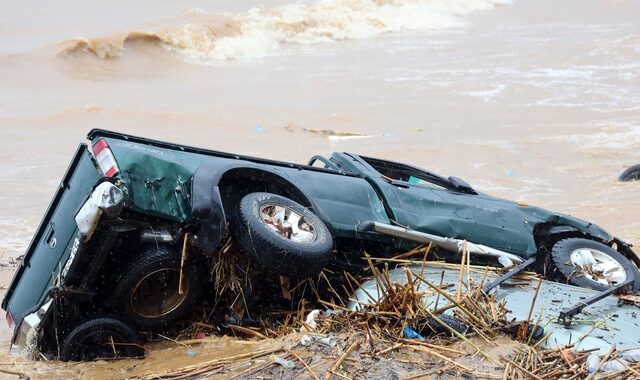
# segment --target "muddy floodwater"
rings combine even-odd
[[[23,253],[48,204],[76,147],[92,127],[224,151],[303,163],[313,155],[344,151],[408,162],[444,175],[458,175],[482,192],[557,210],[594,222],[631,244],[640,244],[640,182],[620,183],[615,179],[627,167],[640,161],[640,2],[629,0],[494,0],[339,0],[305,1],[280,0],[160,1],[131,3],[127,1],[98,2],[5,0],[0,8],[0,253],[3,264]],[[68,378],[90,367],[37,362],[27,364],[21,369],[36,376]],[[4,323],[0,331],[0,361],[3,365],[16,360],[7,355],[10,332]],[[8,285],[14,268],[5,265],[0,271],[3,289]],[[91,364],[93,378],[111,364]],[[168,357],[166,352],[157,352],[149,360]],[[331,136],[327,130],[352,134]]]

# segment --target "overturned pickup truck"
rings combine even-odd
[[[535,270],[552,279],[598,290],[629,283],[637,283],[639,259],[629,246],[591,223],[540,208],[480,194],[467,183],[457,177],[445,177],[408,165],[346,153],[333,153],[329,158],[315,156],[305,165],[235,155],[157,141],[95,129],[88,134],[92,150],[81,143],[19,267],[3,301],[9,325],[14,328],[13,351],[35,353],[62,360],[77,360],[116,356],[142,356],[144,352],[137,332],[162,328],[182,316],[195,304],[208,274],[204,258],[218,254],[224,237],[231,234],[240,252],[266,274],[300,279],[315,276],[340,253],[388,255],[430,242],[439,256],[458,260],[461,252],[467,250],[475,262],[510,266],[535,257]]]

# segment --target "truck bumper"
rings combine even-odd
[[[28,359],[35,359],[38,352],[38,339],[41,323],[49,310],[53,300],[49,299],[37,311],[27,315],[17,329],[10,351],[11,355],[18,355],[26,357]]]

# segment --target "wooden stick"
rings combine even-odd
[[[202,339],[194,339],[180,340],[175,342],[179,344],[186,346],[186,345],[211,343],[220,344],[220,338],[204,338]],[[238,339],[233,342],[233,344],[244,345],[249,345],[261,343],[259,341],[241,340]]]
[[[132,379],[156,379],[171,376],[175,376],[181,373],[200,369],[204,366],[214,366],[232,362],[243,359],[251,358],[252,359],[282,351],[285,349],[281,346],[276,348],[260,350],[231,356],[217,358],[207,361],[197,363],[192,365],[188,365],[177,369],[168,369],[166,372],[157,374],[136,376]]]
[[[407,347],[419,351],[424,352],[437,357],[467,372],[473,372],[472,369],[449,358],[433,350],[423,346],[415,345],[404,345]]]
[[[312,378],[316,379],[314,380],[319,380],[318,376],[315,373],[307,364],[304,360],[293,351],[289,349],[287,351],[291,354],[299,361],[300,361],[307,371],[308,371]]]
[[[434,307],[434,311],[436,311],[438,309],[438,305],[440,296],[440,293],[437,293]],[[441,273],[439,287],[442,288],[445,272],[444,269]]]
[[[242,326],[234,325],[228,324],[230,325],[227,325],[231,330],[239,332],[244,334],[254,336],[252,337],[257,337],[261,339],[269,339],[264,335],[254,330]]]
[[[426,250],[428,250],[429,246],[421,245],[409,251],[392,257],[391,259],[404,259],[406,258],[422,252]],[[430,247],[431,243],[429,243]]]
[[[563,349],[565,350],[561,350],[560,353],[562,358],[566,363],[568,367],[574,374],[574,375],[578,375],[578,373],[576,369],[575,369],[567,355],[566,351],[572,349]]]
[[[360,345],[360,341],[356,341],[349,346],[338,359],[331,369],[328,370],[325,376],[324,380],[329,380],[342,363],[350,354],[350,353]]]
[[[466,256],[467,277],[467,287],[469,287],[471,282],[470,275],[470,256],[471,256],[468,251],[467,245],[467,241],[465,239],[463,243],[464,245],[464,250],[467,251]]]
[[[440,289],[431,283],[423,277],[412,271],[411,271],[413,275],[418,277],[422,281],[437,292],[441,294],[451,302],[454,306],[449,307],[449,308],[453,307],[457,307],[470,318],[477,323],[483,327],[488,329],[488,325],[483,321],[478,318],[478,317],[463,306],[446,292]]]
[[[461,293],[462,287],[463,276],[466,262],[466,257],[467,253],[466,246],[466,241],[464,241],[463,244],[463,249],[461,261],[459,270],[457,286],[455,297],[456,301],[460,302]]]
[[[435,373],[443,372],[449,370],[451,365],[450,364],[446,364],[446,365],[424,372],[406,377],[401,380],[413,380],[425,377],[427,377],[434,374]]]
[[[404,344],[400,343],[398,343],[394,345],[387,348],[376,353],[376,355],[382,355],[394,350],[401,347]]]
[[[500,357],[504,362],[509,364],[515,367],[519,370],[525,373],[532,378],[539,380],[542,380],[542,378],[534,374],[526,369],[520,365],[511,360],[504,357]]]
[[[429,254],[431,250],[433,242],[430,242],[423,256],[421,264],[421,275],[423,275],[427,260]]]
[[[188,247],[188,240],[189,234],[187,231],[184,235],[183,245],[181,259],[179,275],[179,285],[178,292],[180,295],[184,294],[183,283],[183,271],[185,260],[187,255]]]
[[[433,349],[459,355],[464,355],[465,353],[464,351],[458,350],[445,346],[437,345],[428,343],[423,341],[408,339],[401,339],[400,341],[406,343],[404,344],[417,345],[422,345]]]
[[[534,294],[533,298],[528,315],[527,320],[526,319],[528,325],[529,324],[537,298],[539,291],[540,288],[542,284],[542,278],[539,278],[539,281]]]
[[[9,370],[0,369],[0,373],[3,373],[15,376],[17,376],[22,379],[28,379],[28,376],[27,376],[23,373],[18,372]]]

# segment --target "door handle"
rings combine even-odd
[[[55,231],[55,224],[51,223],[46,233],[45,234],[45,238],[44,240],[45,244],[49,245],[50,248],[54,249],[57,243],[57,239],[54,237]]]

